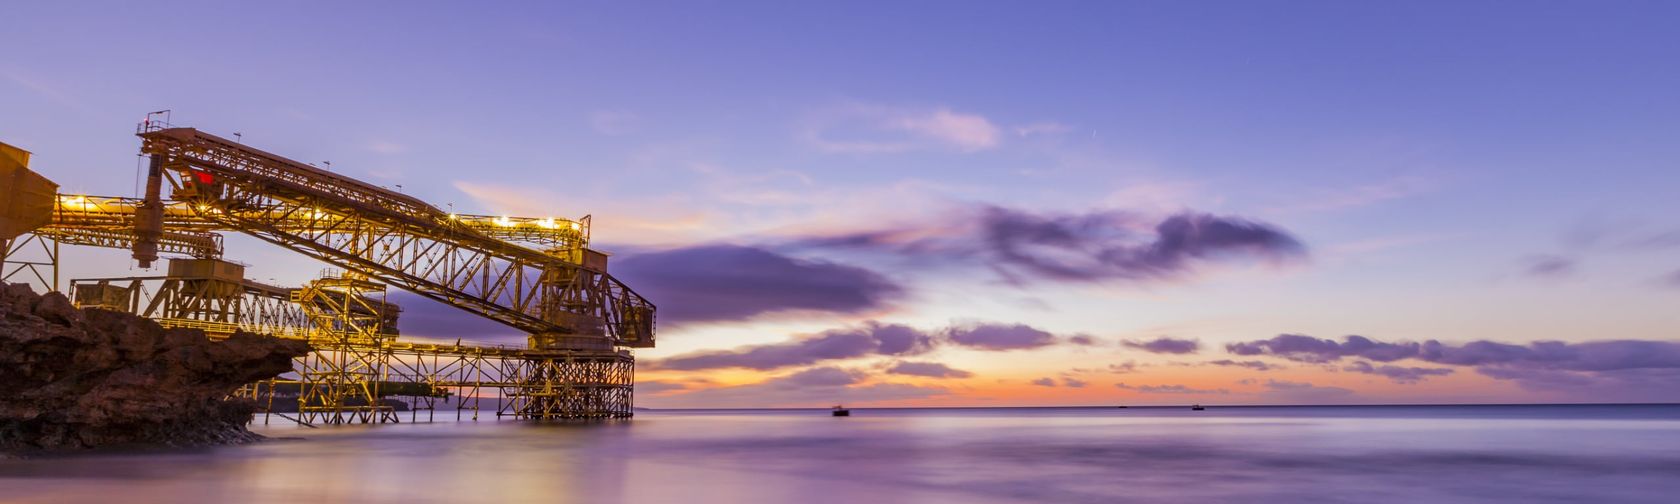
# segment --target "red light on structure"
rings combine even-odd
[[[195,171],[193,174],[198,182],[202,184],[210,184],[214,182],[214,176],[207,172],[199,172]]]

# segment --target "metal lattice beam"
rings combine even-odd
[[[173,128],[141,133],[144,153],[153,157],[151,188],[166,177],[178,200],[187,201],[204,218],[323,261],[358,272],[531,333],[535,347],[605,349],[614,346],[653,346],[654,305],[605,272],[489,236],[458,222],[456,218],[418,200],[187,128]],[[149,193],[146,205],[162,208],[157,195]]]
[[[546,218],[451,214],[451,220],[491,238],[528,245],[579,263],[582,250],[587,245],[590,228],[588,217],[577,220]],[[131,240],[144,199],[121,197],[78,195],[59,195],[52,212],[52,219],[39,233],[64,233],[85,230],[125,233]],[[183,201],[162,201],[161,222],[165,233],[203,234],[239,231],[217,221],[204,218],[190,203]],[[296,223],[300,227],[310,226],[308,221]],[[95,243],[85,245],[110,246]],[[279,222],[283,228],[289,223]],[[129,244],[119,248],[132,248]]]
[[[163,326],[201,329],[213,337],[225,337],[237,330],[288,338],[307,339],[310,333],[311,323],[301,306],[292,302],[290,296],[291,290],[248,281],[234,281],[212,278],[174,277],[130,277],[126,278],[77,279],[71,280],[71,296],[78,306],[99,308],[130,313],[153,319]]]

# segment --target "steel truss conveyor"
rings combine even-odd
[[[71,296],[79,306],[128,311],[170,327],[198,328],[214,339],[241,330],[309,341],[311,349],[288,377],[246,387],[245,394],[274,409],[277,394],[295,396],[297,420],[306,423],[395,422],[390,397],[406,397],[412,412],[457,397],[456,410],[477,412],[480,398],[496,397],[496,415],[538,419],[631,417],[635,360],[626,347],[653,347],[654,306],[606,273],[606,256],[588,249],[589,221],[447,214],[416,199],[186,128],[161,128],[149,121],[138,131],[151,162],[144,199],[56,194],[57,185],[27,170],[28,153],[0,143],[0,238],[4,238],[0,280],[19,275],[57,290],[58,244],[127,248],[147,268],[163,253],[175,255],[165,276],[74,280]],[[391,284],[531,333],[524,349],[419,342],[394,334],[398,308],[383,301],[384,284]],[[221,233],[233,231],[252,235],[345,269],[295,290],[245,280],[242,265],[222,260]]]
[[[546,252],[495,238],[420,200],[189,128],[142,130],[142,153],[150,156],[146,194],[136,214],[135,258],[144,266],[156,259],[156,245],[167,213],[160,190],[167,181],[174,200],[182,202],[200,218],[344,268],[531,333],[532,350],[572,351],[610,351],[616,347],[648,347],[653,345],[654,305],[605,272],[604,257],[580,247],[576,255]]]

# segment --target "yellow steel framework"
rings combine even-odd
[[[25,150],[0,142],[0,281],[21,281],[40,284],[55,291],[58,286],[57,270],[58,242],[28,233],[50,221],[50,210],[58,185],[28,169],[31,154]]]
[[[57,246],[61,244],[133,249],[140,238],[136,228],[138,210],[144,201],[139,198],[75,195],[56,195],[50,207],[50,221],[6,243],[0,280],[22,280],[42,285],[49,290],[57,290],[56,271]],[[547,254],[581,263],[590,255],[585,248],[590,230],[589,217],[576,220],[545,218],[452,214],[451,219],[488,237],[538,248]],[[221,233],[237,230],[203,217],[185,202],[166,201],[161,203],[161,230],[156,232],[156,252],[198,258],[220,258],[223,250]],[[290,229],[300,229],[311,225],[307,219],[278,223]]]
[[[654,306],[600,268],[509,242],[489,237],[422,201],[188,128],[172,128],[141,132],[143,154],[151,156],[146,198],[138,210],[135,256],[143,265],[156,258],[156,237],[162,226],[161,183],[169,181],[175,200],[184,201],[202,217],[272,243],[529,332],[534,348],[609,351],[614,347],[651,347]]]
[[[382,403],[381,384],[388,378],[386,372],[390,355],[383,344],[390,336],[382,331],[390,306],[384,302],[385,286],[354,273],[346,272],[312,281],[291,293],[291,301],[302,307],[311,324],[311,352],[303,357],[295,370],[299,377],[299,419],[307,423],[380,423],[395,420],[395,409]]]
[[[58,290],[59,280],[57,267],[59,252],[59,242],[48,237],[31,233],[7,239],[0,246],[0,282],[10,283],[17,282],[42,285],[46,290]]]
[[[176,275],[157,277],[75,279],[71,281],[71,296],[78,306],[101,308],[132,313],[153,319],[168,327],[186,327],[202,329],[213,337],[221,337],[238,330],[296,339],[310,339],[311,321],[301,306],[291,302],[291,290],[241,279],[178,271]],[[199,261],[184,259],[172,259],[172,261]]]
[[[568,257],[581,257],[581,250],[587,243],[590,230],[589,217],[577,219],[450,214],[451,220],[491,238],[525,244]],[[59,195],[54,202],[51,222],[34,231],[48,234],[99,231],[122,234],[128,239],[133,239],[140,207],[145,204],[145,200],[138,198],[80,195]],[[191,203],[184,201],[161,201],[159,214],[166,233],[203,233],[239,231],[218,221],[205,218],[201,213],[209,211],[209,207],[193,208]],[[307,218],[294,221],[277,221],[278,226],[296,230],[312,225]],[[194,254],[197,250],[180,250],[175,253]]]
[[[74,280],[72,295],[78,304],[138,313],[167,326],[200,328],[214,338],[242,330],[310,341],[313,352],[299,360],[293,375],[248,387],[245,393],[273,405],[277,394],[296,394],[300,422],[304,424],[397,421],[392,397],[402,397],[413,421],[424,410],[429,420],[440,403],[454,402],[458,418],[468,410],[476,420],[482,399],[495,398],[497,415],[539,419],[629,417],[632,411],[633,358],[627,348],[653,346],[654,306],[606,272],[605,256],[588,249],[589,221],[448,214],[416,199],[187,128],[165,128],[149,122],[138,132],[150,161],[145,199],[53,195],[50,180],[28,181],[28,212],[0,211],[6,235],[4,277],[30,275],[56,289],[58,243],[129,248],[145,268],[163,252],[187,257],[171,259],[168,276]],[[397,309],[383,300],[384,285],[394,285],[531,333],[527,349],[402,341],[393,334]],[[244,280],[242,266],[221,260],[220,232],[242,232],[343,268],[345,272],[290,290]],[[35,175],[14,162],[17,179]],[[30,247],[41,248],[40,259],[24,258]],[[161,197],[166,182],[171,190],[171,201]],[[51,208],[48,219],[36,207]]]
[[[487,410],[498,417],[549,419],[604,419],[625,417],[632,406],[633,358],[628,351],[617,351],[610,357],[596,353],[591,361],[559,361],[532,354],[529,349],[437,343],[417,343],[388,340],[380,349],[386,365],[385,379],[378,382],[383,405],[399,400],[408,411],[408,421],[433,421],[438,410],[454,410],[456,419],[476,420]],[[266,412],[289,419],[276,401],[307,386],[297,379],[281,378],[249,386],[243,394],[267,406]],[[392,422],[402,420],[402,411],[386,415],[368,416],[343,415],[349,421]]]

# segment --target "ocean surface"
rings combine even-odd
[[[1254,502],[1411,503],[1487,502],[1680,503],[1680,405],[1641,406],[1466,406],[1214,407],[1198,412],[1179,408],[854,409],[852,418],[833,418],[824,410],[642,411],[631,421],[585,424],[535,424],[509,420],[462,421],[440,413],[438,422],[305,429],[274,424],[257,430],[280,441],[214,449],[112,453],[0,461],[0,503],[316,502],[773,503],[997,503]]]

